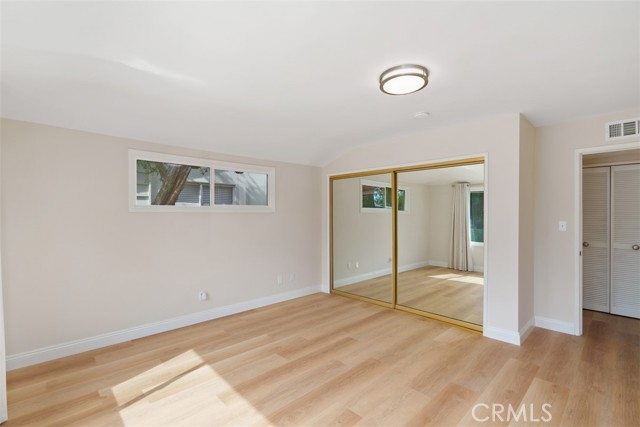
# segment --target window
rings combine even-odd
[[[470,194],[470,233],[472,245],[480,246],[484,243],[484,189],[475,189],[472,187]]]
[[[361,212],[388,212],[392,206],[392,187],[387,183],[365,180],[361,180]],[[399,212],[408,212],[408,189],[401,186],[398,190],[398,198],[397,200]]]
[[[167,206],[209,206],[209,198],[202,195],[209,192],[210,168],[203,166],[184,163],[173,163],[140,159],[136,159],[136,187],[137,191],[135,203],[138,206],[148,206],[152,205]]]
[[[222,211],[267,212],[275,210],[275,168],[231,163],[225,163],[204,159],[189,158],[142,151],[130,150],[130,211]]]

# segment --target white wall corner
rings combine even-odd
[[[535,326],[541,328],[563,333],[572,335],[576,335],[576,332],[574,323],[562,321],[554,319],[539,316],[535,316]]]
[[[432,260],[428,260],[428,265],[430,266],[443,267],[447,268],[448,267],[448,263],[444,261]]]
[[[520,343],[521,344],[527,339],[529,335],[533,330],[535,326],[535,318],[531,317],[519,331]]]
[[[117,331],[58,344],[7,356],[6,361],[8,370],[12,370],[100,348],[164,332],[254,309],[289,300],[313,294],[322,291],[322,286],[318,285],[295,290],[211,309]]]
[[[521,337],[519,333],[520,332],[507,330],[495,327],[487,326],[483,326],[483,336],[519,346],[521,343]]]

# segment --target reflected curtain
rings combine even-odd
[[[468,183],[457,183],[452,185],[453,189],[453,201],[451,233],[451,247],[449,256],[448,267],[454,269],[464,271],[471,271],[473,265],[471,255],[470,239],[469,208],[470,186]]]

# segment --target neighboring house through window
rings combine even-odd
[[[182,157],[134,150],[130,150],[130,209],[134,211],[229,211],[267,212],[275,210],[275,169],[270,167],[230,163],[224,163],[206,159]]]

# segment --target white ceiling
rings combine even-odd
[[[219,152],[307,164],[321,165],[356,146],[401,134],[417,132],[505,113],[523,113],[536,127],[597,114],[640,107],[640,2],[401,2],[397,1],[319,2],[133,2],[6,2],[2,2],[2,116],[76,129]],[[377,80],[383,69],[403,63],[419,63],[430,69],[430,85],[421,92],[404,96],[386,96],[377,89]],[[412,118],[419,111],[431,112],[429,118]]]

